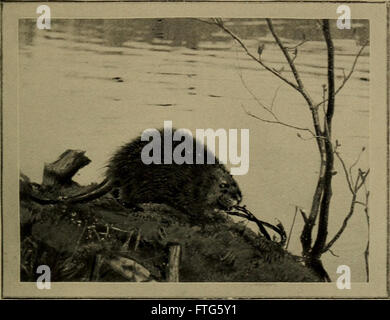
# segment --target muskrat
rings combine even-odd
[[[91,201],[115,190],[119,190],[119,196],[122,203],[134,206],[143,203],[158,203],[165,204],[194,217],[206,212],[210,213],[219,210],[228,210],[241,202],[242,196],[239,186],[233,177],[224,166],[210,150],[183,130],[181,133],[182,141],[172,141],[172,151],[186,138],[191,139],[185,141],[192,141],[192,154],[193,164],[176,164],[173,160],[171,164],[145,164],[141,158],[142,149],[151,142],[141,140],[141,135],[118,149],[111,158],[108,163],[104,181],[87,193],[65,198],[54,200],[39,199],[41,204],[68,203],[78,203]],[[196,157],[200,155],[199,150],[204,152],[204,160],[208,157],[214,157],[214,164],[196,164]],[[161,143],[161,155],[164,156],[164,143]],[[163,137],[163,128],[158,131]],[[172,136],[178,130],[172,129]],[[185,148],[180,155],[184,156]]]

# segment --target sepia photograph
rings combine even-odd
[[[387,158],[386,52],[381,43],[387,38],[384,6],[365,4],[317,4],[315,14],[310,6],[294,4],[251,5],[184,4],[178,7],[168,3],[152,5],[126,3],[106,7],[99,3],[67,4],[49,3],[41,4],[5,4],[3,30],[3,170],[2,271],[3,294],[12,297],[286,297],[386,296],[387,279]],[[384,19],[376,19],[382,10]]]

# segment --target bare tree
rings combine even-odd
[[[312,122],[311,128],[300,127],[280,120],[273,110],[272,105],[268,106],[258,100],[256,96],[246,85],[241,74],[241,80],[248,91],[257,102],[272,119],[266,119],[258,116],[244,109],[249,116],[261,121],[285,126],[295,130],[307,132],[311,135],[310,139],[315,139],[320,158],[318,179],[314,192],[310,211],[307,215],[303,210],[300,210],[304,223],[304,227],[300,237],[302,248],[302,256],[306,266],[310,267],[315,273],[325,281],[331,280],[323,265],[320,257],[326,252],[332,252],[331,248],[345,230],[349,221],[355,210],[355,205],[359,203],[357,199],[359,190],[364,186],[369,172],[359,169],[357,177],[354,182],[352,171],[357,162],[352,165],[349,171],[338,150],[339,144],[332,142],[332,122],[334,114],[336,96],[351,77],[359,58],[367,44],[367,41],[357,53],[350,70],[346,75],[343,69],[343,80],[336,88],[335,84],[334,47],[330,29],[329,20],[325,19],[318,21],[326,44],[327,56],[327,83],[323,88],[324,95],[321,101],[315,102],[305,87],[295,63],[300,48],[307,40],[303,40],[295,46],[287,48],[277,34],[271,19],[266,19],[268,28],[275,42],[281,51],[287,63],[292,74],[292,80],[284,75],[282,69],[278,70],[272,67],[261,58],[265,46],[259,46],[257,54],[251,52],[241,39],[225,25],[222,19],[216,18],[210,20],[201,20],[204,22],[216,25],[237,42],[248,56],[262,68],[271,73],[293,89],[302,96],[311,114]],[[332,179],[334,175],[335,155],[340,161],[344,169],[348,186],[352,196],[350,209],[345,218],[341,227],[328,242],[328,225],[332,195]],[[366,189],[366,200],[363,204],[368,222],[368,197],[369,193]],[[368,244],[365,255],[366,257],[366,266],[368,257]],[[298,137],[303,137],[298,133]],[[314,229],[317,224],[318,228]]]

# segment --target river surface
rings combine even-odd
[[[85,149],[92,163],[80,171],[74,179],[82,185],[102,180],[107,159],[119,146],[140,134],[145,128],[162,128],[164,120],[172,120],[174,127],[194,129],[199,128],[246,128],[250,130],[250,165],[248,174],[236,177],[244,196],[243,202],[259,218],[276,224],[279,219],[289,231],[297,205],[309,210],[318,173],[318,154],[315,142],[308,134],[289,128],[256,120],[245,113],[244,109],[260,117],[271,119],[258,102],[271,106],[281,120],[295,126],[311,127],[311,115],[305,102],[299,94],[250,59],[232,39],[214,26],[189,19],[131,19],[125,20],[53,20],[51,30],[38,30],[32,20],[24,20],[20,22],[19,87],[20,162],[21,171],[37,182],[41,182],[44,162],[53,162],[65,149]],[[337,96],[333,137],[341,143],[340,151],[347,164],[353,164],[363,146],[369,148],[369,48],[366,48],[350,80]],[[315,101],[321,101],[326,80],[326,50],[320,31],[312,21],[275,21],[275,28],[288,46],[293,46],[303,40],[303,33],[308,41],[300,47],[295,62],[307,89]],[[357,282],[365,281],[364,254],[367,238],[367,228],[364,212],[358,207],[346,231],[334,246],[333,251],[338,257],[328,253],[323,256],[324,264],[332,279],[336,279],[337,266],[343,264],[351,267],[352,279]],[[291,79],[288,67],[267,29],[264,20],[232,20],[227,23],[244,41],[250,50],[256,55],[258,44],[265,44],[261,59],[276,69],[284,68],[283,75]],[[366,24],[360,21],[353,24],[353,31],[334,31],[337,84],[343,80],[343,68],[348,73],[357,52],[368,33]],[[330,237],[337,231],[348,211],[351,196],[338,161],[334,180],[329,232]],[[303,226],[301,217],[297,216],[289,246],[290,251],[297,254],[301,252],[299,236]],[[358,166],[366,169],[368,165],[368,150],[362,156]],[[249,91],[257,97],[257,102]]]

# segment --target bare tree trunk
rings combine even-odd
[[[324,124],[324,131],[325,161],[324,184],[323,194],[320,207],[318,231],[316,240],[311,252],[311,256],[315,259],[319,258],[323,252],[326,242],[328,231],[328,224],[329,210],[332,193],[332,183],[334,163],[334,152],[331,140],[332,134],[332,120],[334,112],[335,104],[334,68],[334,47],[330,32],[328,20],[323,20],[323,32],[327,47],[328,57],[328,101]]]
[[[327,252],[344,231],[350,218],[354,212],[356,194],[365,183],[369,170],[365,171],[360,170],[356,183],[353,183],[351,170],[358,160],[351,166],[349,172],[337,151],[338,143],[332,145],[332,123],[335,107],[335,96],[344,86],[351,77],[357,62],[368,42],[365,42],[356,55],[349,73],[345,74],[341,84],[336,88],[335,83],[334,48],[328,19],[322,20],[322,31],[327,49],[327,60],[328,64],[327,77],[327,86],[324,85],[328,93],[328,97],[323,97],[322,101],[315,103],[306,89],[294,62],[298,54],[298,48],[305,43],[305,39],[293,47],[286,47],[276,32],[271,19],[266,19],[268,27],[276,43],[283,54],[293,76],[293,80],[282,73],[282,69],[278,70],[270,66],[261,56],[265,46],[258,45],[258,56],[254,55],[240,38],[225,26],[222,18],[214,18],[212,22],[205,22],[214,24],[231,36],[243,49],[246,54],[263,68],[297,91],[305,100],[311,113],[314,131],[310,128],[296,126],[284,121],[280,121],[277,115],[268,107],[259,101],[257,97],[244,85],[252,96],[259,104],[272,118],[271,120],[256,115],[243,109],[249,116],[266,123],[272,123],[285,126],[294,129],[310,133],[317,143],[320,159],[318,180],[314,193],[310,213],[300,210],[304,221],[304,227],[300,238],[302,246],[302,255],[306,264],[325,281],[331,281],[321,262],[321,254]],[[332,195],[332,180],[334,172],[334,159],[335,153],[342,163],[350,190],[353,195],[351,209],[345,218],[341,227],[334,237],[327,244],[329,211]],[[324,117],[320,116],[319,107],[324,107]],[[318,229],[314,233],[314,228],[318,222]],[[293,48],[295,53],[290,53]],[[368,257],[368,248],[366,252]]]
[[[312,259],[307,261],[306,261],[305,265],[309,268],[321,279],[327,282],[331,282],[331,280],[320,259]]]

